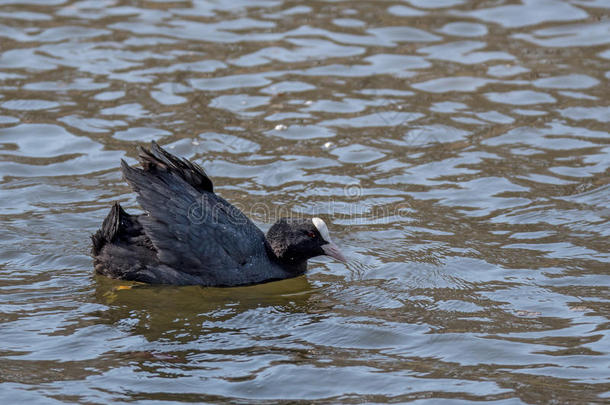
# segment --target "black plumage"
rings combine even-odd
[[[172,155],[153,142],[150,149],[140,148],[139,158],[143,168],[130,167],[123,160],[121,166],[125,178],[137,195],[137,199],[146,214],[131,215],[124,211],[118,203],[114,203],[102,226],[92,237],[95,271],[113,278],[159,284],[219,286],[232,286],[252,284],[298,276],[306,271],[308,258],[326,254],[344,261],[344,257],[330,239],[326,225],[320,218],[291,220],[281,219],[271,227],[266,235],[239,210],[214,192],[212,181],[201,167],[187,160]]]

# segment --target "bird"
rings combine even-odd
[[[313,257],[325,255],[343,262],[347,261],[339,248],[331,239],[327,224],[320,218],[281,218],[264,234],[242,211],[215,193],[212,181],[203,168],[189,160],[173,155],[153,141],[150,148],[138,147],[138,158],[142,168],[131,166],[121,159],[121,169],[125,179],[137,196],[137,200],[145,213],[138,215],[128,213],[115,201],[100,228],[91,237],[95,273],[116,279],[153,284],[180,285],[197,285],[209,287],[230,287],[257,284],[300,276],[307,271],[307,261]]]

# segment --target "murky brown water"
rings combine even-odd
[[[247,402],[420,403],[602,403],[610,399],[609,277],[610,247],[610,2],[606,0],[461,1],[453,0],[283,2],[279,0],[230,1],[0,0],[0,394],[3,403]],[[88,240],[116,199],[132,210],[138,208],[117,167],[121,157],[133,162],[137,145],[154,140],[200,163],[214,177],[219,194],[242,207],[265,229],[281,212],[319,214],[329,220],[335,238],[353,260],[348,266],[323,259],[314,261],[308,276],[254,287],[227,289],[155,287],[117,289],[121,284],[93,276]]]

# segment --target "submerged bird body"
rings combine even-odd
[[[140,149],[141,169],[128,166],[123,160],[122,170],[127,181],[138,195],[137,199],[146,214],[130,215],[116,202],[99,230],[92,236],[94,264],[96,272],[113,278],[159,284],[218,286],[232,286],[253,284],[293,277],[303,274],[307,269],[307,259],[325,254],[344,261],[343,256],[331,241],[325,222],[318,218],[296,220],[282,219],[272,226],[266,235],[239,210],[214,192],[212,182],[202,168],[184,159],[177,158],[153,143],[150,150]]]

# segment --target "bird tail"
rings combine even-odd
[[[112,242],[119,231],[121,224],[121,219],[129,216],[122,208],[118,202],[114,202],[110,211],[104,220],[100,229],[95,234],[91,235],[92,245],[92,255],[98,255],[106,244]]]

